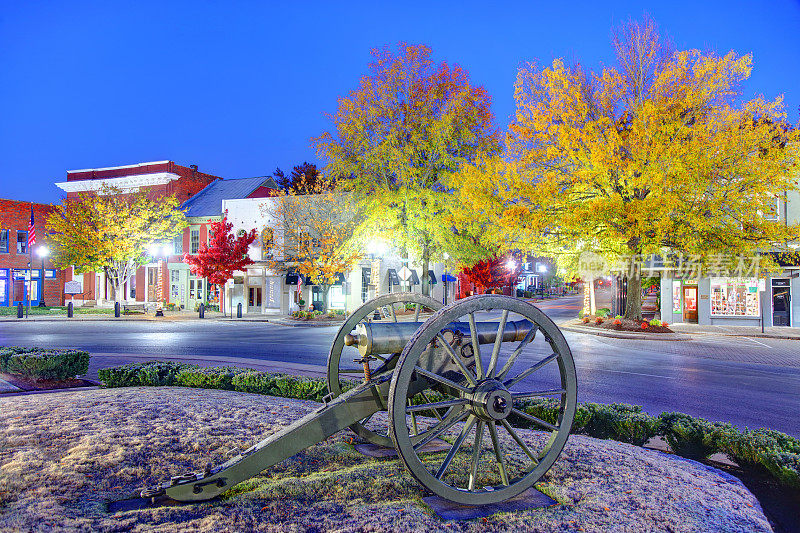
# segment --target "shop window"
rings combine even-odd
[[[673,290],[673,313],[681,313],[681,283],[678,281],[674,281],[672,286]]]
[[[17,254],[26,254],[27,252],[28,231],[18,230],[17,233]]]
[[[199,250],[199,230],[190,230],[190,254],[197,254]]]
[[[5,229],[0,229],[0,253],[8,253],[9,249],[9,230]]]
[[[711,316],[740,317],[760,317],[758,282],[757,278],[711,278]]]

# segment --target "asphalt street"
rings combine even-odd
[[[577,365],[579,401],[620,402],[642,405],[646,412],[679,411],[713,420],[730,422],[740,427],[769,427],[800,437],[800,419],[796,416],[800,403],[800,341],[708,335],[689,341],[654,341],[619,339],[565,332]],[[149,358],[170,357],[206,357],[212,365],[215,357],[237,357],[259,362],[286,363],[323,369],[331,342],[337,328],[299,328],[267,323],[220,320],[159,322],[150,321],[50,322],[0,322],[0,345],[80,348],[104,356],[94,358],[90,374],[100,367]],[[579,307],[579,297],[571,297],[537,304],[557,323],[575,316]]]

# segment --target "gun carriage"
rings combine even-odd
[[[330,393],[320,408],[221,465],[175,477],[169,481],[142,491],[143,498],[165,497],[184,502],[208,500],[269,467],[348,427],[363,439],[379,446],[393,446],[406,469],[424,488],[450,501],[469,505],[497,503],[519,495],[542,477],[557,459],[568,437],[576,409],[577,383],[572,354],[559,328],[533,304],[509,296],[481,295],[463,299],[444,307],[433,299],[413,293],[395,293],[374,298],[355,311],[340,328],[329,352],[327,378]],[[556,424],[537,418],[522,409],[526,399],[551,397],[560,408]],[[438,438],[447,440],[447,452],[425,454],[425,445]]]

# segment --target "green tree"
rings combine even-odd
[[[182,232],[186,225],[185,217],[176,198],[171,196],[150,199],[146,192],[123,194],[120,189],[105,186],[98,194],[83,193],[74,198],[65,198],[46,219],[53,250],[53,262],[59,269],[74,266],[76,272],[104,272],[112,285],[115,301],[120,301],[122,286],[135,272],[138,266],[148,263],[151,259],[147,251],[152,244],[171,240]]]
[[[405,258],[410,251],[421,259],[423,272],[427,271],[432,260],[440,259],[446,248],[453,245],[455,227],[446,220],[452,198],[446,178],[481,153],[491,153],[497,150],[498,143],[490,107],[490,99],[483,87],[472,85],[467,74],[460,66],[434,62],[428,47],[401,44],[396,53],[388,49],[374,50],[368,74],[361,79],[359,87],[340,99],[337,112],[331,117],[334,129],[313,140],[319,155],[327,161],[326,172],[329,176],[343,176],[348,178],[338,180],[340,187],[352,193],[365,217],[355,235],[365,241],[379,231],[398,246]],[[429,293],[427,276],[422,276],[422,293]]]

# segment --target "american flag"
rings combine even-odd
[[[29,222],[28,231],[28,241],[27,243],[29,251],[33,245],[34,245],[36,241],[36,237],[34,221],[34,214],[31,206],[31,214]]]

